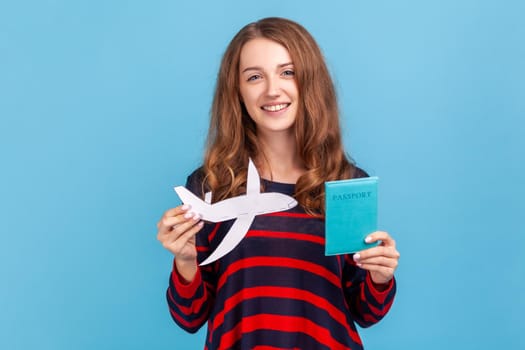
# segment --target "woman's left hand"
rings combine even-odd
[[[373,282],[380,285],[388,283],[393,277],[398,264],[398,262],[400,255],[396,248],[396,244],[393,238],[386,232],[381,231],[377,231],[367,236],[365,241],[368,243],[372,243],[378,241],[382,241],[378,246],[367,249],[354,254],[353,258],[357,266],[370,272],[370,276]]]

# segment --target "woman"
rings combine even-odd
[[[214,202],[245,193],[248,158],[253,160],[262,179],[261,184],[263,191],[284,193],[293,196],[300,204],[289,211],[257,216],[246,236],[234,250],[210,265],[198,266],[218,246],[233,222],[213,224],[201,222],[199,215],[186,205],[168,210],[158,223],[158,238],[166,249],[175,255],[167,296],[170,312],[175,322],[188,332],[196,332],[204,323],[208,323],[206,349],[363,349],[355,324],[366,327],[378,322],[389,310],[395,295],[394,273],[399,257],[394,240],[385,232],[376,231],[367,237],[368,242],[382,241],[380,245],[351,255],[324,256],[324,181],[367,176],[365,172],[353,165],[345,155],[341,139],[337,103],[334,88],[320,49],[307,31],[297,23],[282,18],[266,18],[246,26],[233,38],[222,59],[213,104],[206,152],[203,166],[188,177],[187,188],[202,197],[211,190]]]

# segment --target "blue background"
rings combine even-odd
[[[380,226],[395,236],[402,255],[398,272],[399,294],[391,312],[380,324],[361,332],[367,349],[524,349],[525,275],[524,185],[525,155],[525,3],[521,1],[444,0],[354,1],[160,1],[22,1],[0,3],[0,349],[202,349],[204,334],[187,335],[170,320],[164,296],[172,258],[156,240],[156,223],[164,210],[179,204],[171,186],[183,183],[187,174],[200,164],[214,83],[220,58],[231,37],[245,24],[265,16],[284,16],[302,23],[316,38],[325,54],[340,95],[346,147],[359,165],[380,178]]]

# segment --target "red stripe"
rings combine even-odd
[[[215,236],[219,228],[221,223],[216,223],[214,227],[207,237],[208,243],[209,244]],[[206,253],[210,251],[210,249],[209,245],[205,245],[207,246],[197,246],[196,248],[197,252],[202,253]]]
[[[357,309],[364,316],[362,316],[365,321],[373,324],[378,322],[380,318],[387,314],[394,300],[393,299],[381,309],[376,308],[375,306],[369,303],[364,292],[364,285],[361,285],[360,298],[356,299]],[[363,310],[362,305],[366,304],[372,313],[368,313]]]
[[[388,283],[388,285],[386,289],[382,291],[378,291],[374,286],[372,281],[371,278],[370,272],[367,272],[365,282],[371,294],[374,298],[379,304],[383,304],[385,300],[388,296],[393,286],[394,281],[392,278]]]
[[[172,283],[175,288],[176,293],[182,297],[188,299],[193,297],[198,289],[202,284],[202,277],[200,271],[198,271],[194,278],[194,280],[189,283],[186,283],[181,280],[181,277],[178,272],[174,261],[174,265],[171,278],[172,278]]]
[[[200,317],[190,322],[186,320],[177,314],[170,307],[169,311],[173,318],[177,320],[177,322],[178,322],[184,326],[182,327],[190,328],[199,327],[205,320],[208,316],[208,315],[209,314],[205,313]]]
[[[262,345],[258,345],[254,347],[250,350],[301,350],[301,349],[296,347],[292,348],[283,348],[270,346]]]
[[[260,216],[270,216],[283,217],[302,218],[316,219],[318,218],[314,216],[309,214],[303,213],[283,212],[273,212],[275,213],[271,213],[262,215]]]
[[[340,254],[337,259],[339,270],[339,272],[342,276],[343,267],[344,263],[344,259]]]
[[[210,250],[209,247],[205,246],[197,246],[196,248],[198,252],[203,253],[205,253],[209,251]]]
[[[344,257],[344,259],[347,264],[356,266],[356,262],[354,261],[352,256],[349,254],[345,254]]]
[[[207,299],[203,297],[192,301],[191,306],[185,306],[180,304],[176,302],[172,294],[171,289],[172,288],[168,288],[168,295],[171,302],[176,305],[179,310],[184,314],[186,315],[190,315],[198,312],[193,310],[200,310],[206,300]]]
[[[377,317],[382,317],[387,314],[393,302],[393,299],[381,309],[376,308],[376,307],[369,303],[367,303],[370,309],[374,315],[372,316]],[[378,321],[377,319],[376,323]]]
[[[211,242],[215,236],[221,224],[220,222],[218,223],[216,223],[213,229],[208,236],[208,242]]]
[[[219,345],[219,349],[230,349],[244,334],[253,332],[261,329],[268,330],[273,330],[282,332],[299,333],[304,333],[315,339],[319,343],[323,344],[331,349],[349,349],[344,345],[332,338],[329,330],[324,328],[305,318],[293,316],[284,316],[264,314],[245,317],[230,331],[224,334]]]
[[[220,290],[229,276],[242,269],[256,267],[278,267],[282,268],[284,267],[306,271],[319,276],[325,279],[336,286],[341,287],[340,279],[331,271],[322,266],[304,260],[279,257],[268,257],[254,257],[243,259],[241,259],[230,265],[228,267],[221,276],[218,282],[217,290]]]
[[[295,348],[285,349],[271,346],[267,346],[261,345],[260,346],[256,346],[251,349],[252,350],[300,350],[299,348]]]
[[[212,327],[213,332],[223,324],[225,315],[242,302],[254,298],[281,298],[299,300],[309,303],[326,311],[331,317],[345,328],[347,332],[354,342],[360,343],[361,341],[357,333],[349,327],[345,314],[325,299],[315,294],[305,290],[295,288],[283,287],[253,287],[244,289],[227,299],[222,310],[216,315]]]
[[[374,316],[382,316],[387,313],[386,312],[382,310],[377,308],[366,300],[362,300],[367,304]]]
[[[363,314],[363,316],[362,316],[365,321],[370,324],[374,324],[378,322],[379,320],[371,314],[365,313],[367,314]]]
[[[247,237],[268,237],[299,240],[308,241],[322,245],[324,245],[325,241],[324,237],[315,236],[315,235],[301,233],[291,232],[281,232],[258,230],[251,230],[247,232]]]

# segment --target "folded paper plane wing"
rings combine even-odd
[[[245,236],[248,231],[250,226],[254,219],[254,215],[240,215],[237,219],[232,226],[229,231],[221,242],[209,257],[203,261],[200,265],[206,265],[221,258],[235,248],[241,241]]]
[[[254,164],[250,158],[248,167],[247,184],[247,194],[227,199],[211,204],[204,201],[182,186],[175,187],[175,191],[183,203],[191,206],[191,211],[199,214],[203,220],[211,222],[218,222],[236,219],[232,226],[214,252],[199,265],[206,265],[222,257],[235,248],[245,236],[249,229],[256,215],[264,214],[282,211],[290,209],[296,206],[297,202],[293,197],[277,192],[260,193],[260,177]]]

